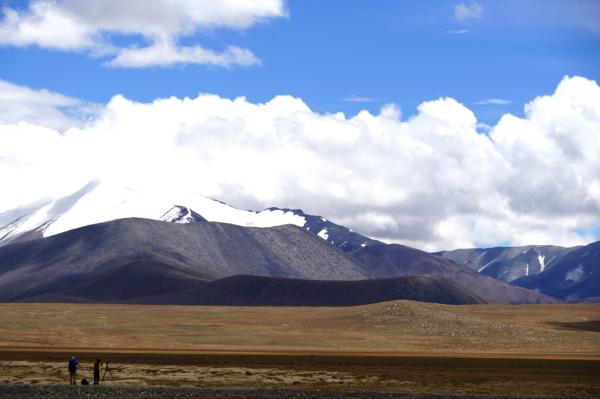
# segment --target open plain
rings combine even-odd
[[[426,392],[470,394],[576,396],[600,396],[600,305],[481,305],[455,306],[399,301],[364,306],[336,308],[233,307],[61,304],[0,304],[0,383],[57,384],[67,382],[66,359],[74,353],[81,363],[80,378],[91,378],[91,362],[97,357],[110,361],[110,372],[106,376],[106,384],[119,385],[257,388],[321,389],[341,391]]]

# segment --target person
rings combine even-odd
[[[68,363],[68,367],[70,378],[70,385],[76,385],[77,383],[76,376],[78,364],[77,360],[75,356],[72,356],[69,361]]]
[[[100,359],[98,358],[97,358],[94,364],[93,369],[94,382],[93,383],[94,385],[98,385],[99,384],[100,376],[100,370],[102,366],[102,363]]]

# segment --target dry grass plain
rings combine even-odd
[[[199,386],[204,387],[244,387],[388,391],[581,396],[600,395],[600,305],[485,305],[453,306],[400,301],[363,306],[338,308],[230,307],[46,304],[0,304],[0,383],[61,383],[66,381],[65,364],[69,354],[79,355],[83,375],[90,377],[91,362],[97,356],[110,359],[114,384]]]

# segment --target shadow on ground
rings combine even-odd
[[[600,320],[591,320],[593,321],[574,322],[552,323],[547,324],[560,328],[570,330],[589,331],[596,332],[600,332]]]

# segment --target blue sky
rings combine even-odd
[[[90,101],[104,103],[118,92],[133,100],[148,101],[158,97],[193,96],[200,92],[214,93],[226,97],[246,96],[250,101],[263,102],[280,93],[301,97],[314,111],[354,113],[363,108],[376,111],[384,104],[392,102],[400,106],[404,115],[414,115],[416,106],[423,101],[447,96],[455,98],[473,110],[480,121],[493,125],[504,112],[522,114],[523,104],[538,95],[550,93],[564,75],[580,75],[596,80],[600,79],[600,7],[597,1],[493,1],[464,2],[467,7],[477,3],[481,8],[480,16],[458,21],[453,14],[458,1],[326,1],[306,0],[287,2],[287,17],[270,19],[241,30],[226,27],[198,32],[181,40],[185,43],[200,43],[206,47],[218,50],[232,44],[249,49],[261,60],[262,65],[223,67],[200,65],[178,65],[170,67],[122,68],[103,66],[103,60],[79,53],[40,48],[34,45],[24,47],[0,46],[0,78],[17,84],[47,89]],[[27,3],[3,0],[3,5],[17,9],[26,7]],[[508,100],[503,104],[476,104],[490,98]],[[132,41],[130,36],[114,35],[115,42]]]

